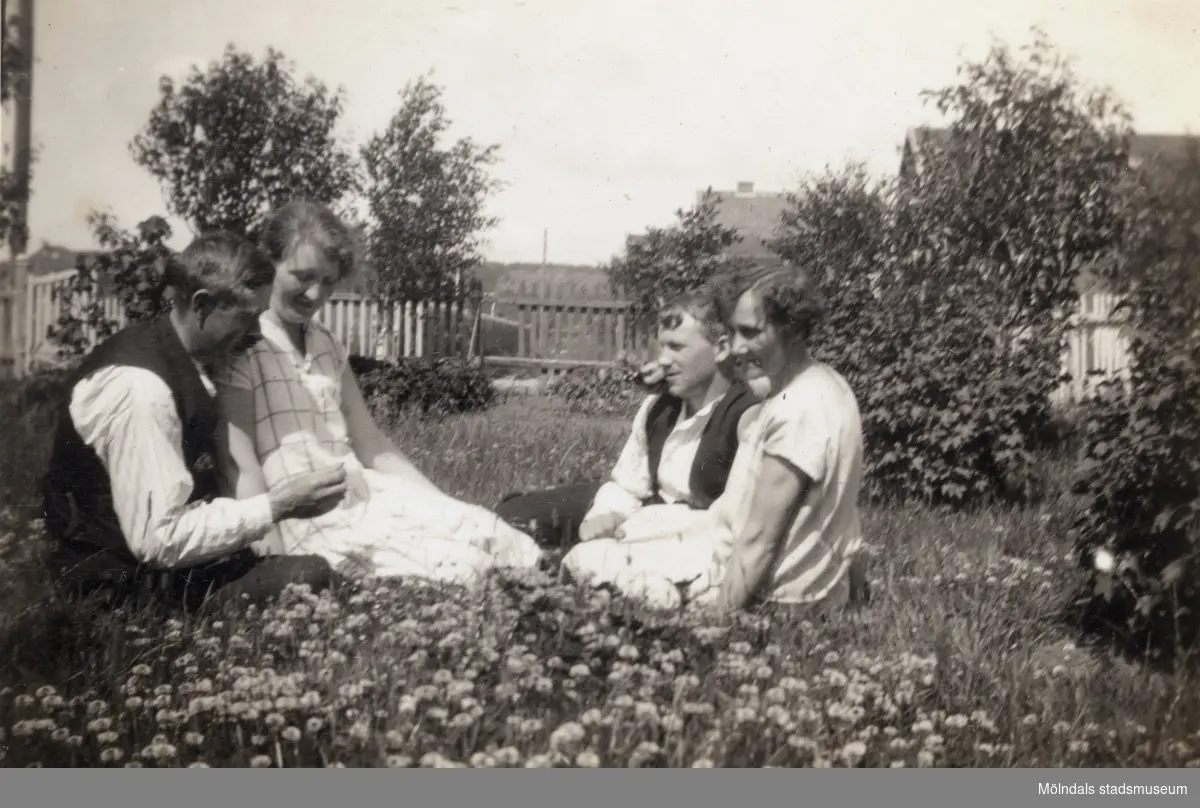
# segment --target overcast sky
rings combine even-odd
[[[91,206],[110,207],[127,226],[165,209],[158,185],[129,157],[128,144],[157,100],[157,80],[220,57],[227,42],[261,55],[269,45],[279,48],[304,72],[347,89],[346,134],[358,144],[387,123],[405,83],[432,69],[457,133],[502,147],[495,173],[508,185],[491,204],[501,223],[488,235],[487,258],[504,261],[540,261],[543,229],[549,229],[549,260],[568,263],[604,262],[620,250],[626,234],[667,222],[704,187],[729,188],[744,179],[767,191],[793,188],[800,173],[858,158],[878,172],[894,171],[905,128],[936,119],[918,93],[951,80],[962,56],[981,56],[994,35],[1015,46],[1029,41],[1029,26],[1040,23],[1089,82],[1111,86],[1131,109],[1139,132],[1200,133],[1200,6],[1197,0],[533,0],[336,0],[37,0],[34,137],[41,150],[35,169],[30,213],[31,251],[44,240],[78,249],[92,245],[84,218]],[[184,224],[174,221],[177,248],[191,235]]]

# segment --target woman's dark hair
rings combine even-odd
[[[823,318],[823,306],[811,272],[805,268],[780,259],[761,259],[723,271],[713,281],[721,319],[727,328],[731,327],[733,313],[739,300],[749,291],[759,298],[766,321],[780,331],[787,340],[798,338],[808,341]]]

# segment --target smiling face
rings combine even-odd
[[[740,295],[731,318],[731,352],[738,361],[741,374],[754,389],[765,387],[770,380],[779,380],[786,371],[788,365],[789,347],[783,335],[777,327],[767,319],[760,295],[753,290]]]
[[[332,294],[340,276],[337,265],[322,251],[307,242],[301,242],[277,267],[274,287],[271,302],[271,309],[282,322],[297,325],[308,323],[324,305]]]

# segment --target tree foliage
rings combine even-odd
[[[30,194],[30,175],[33,155],[28,155],[26,173],[11,171],[6,167],[0,168],[0,239],[17,253],[23,252],[28,236],[27,224],[24,213]],[[29,73],[28,57],[20,37],[18,16],[11,14],[7,0],[0,9],[0,36],[4,40],[0,52],[0,102],[7,106],[13,99],[15,93],[22,92]],[[9,144],[5,144],[4,149],[12,148]]]
[[[927,253],[919,269],[930,287],[968,284],[989,300],[988,312],[995,325],[995,337],[1006,342],[1013,328],[1051,329],[1041,342],[1054,343],[1077,300],[1076,279],[1081,268],[1109,252],[1120,237],[1122,199],[1118,191],[1127,166],[1131,131],[1128,116],[1107,91],[1085,88],[1041,33],[1017,54],[996,45],[984,61],[964,64],[958,81],[925,96],[953,121],[943,142],[927,144],[920,160],[925,166],[905,189],[905,216],[920,226],[908,228],[912,247]],[[1057,346],[1049,345],[1057,362]]]
[[[1078,300],[1079,269],[1111,252],[1122,231],[1120,187],[1130,131],[1118,106],[1103,92],[1083,88],[1041,35],[1018,56],[999,44],[981,61],[965,63],[956,82],[925,95],[950,121],[949,129],[917,138],[908,168],[894,183],[871,184],[860,166],[807,179],[791,200],[773,247],[783,256],[817,270],[829,318],[815,339],[815,353],[844,371],[858,394],[863,413],[868,480],[881,493],[953,505],[1031,495],[1042,448],[1052,432],[1052,397],[1062,380],[1063,342]]]
[[[630,302],[630,311],[634,327],[642,330],[652,326],[654,316],[662,301],[707,281],[717,273],[743,259],[731,255],[730,249],[743,240],[736,228],[718,222],[718,200],[709,187],[693,208],[676,210],[676,222],[669,226],[648,228],[643,235],[628,242],[623,255],[610,262],[606,269],[613,290]]]
[[[333,205],[344,202],[356,187],[354,154],[340,142],[335,132],[343,111],[343,90],[331,91],[315,78],[297,79],[294,65],[272,48],[261,61],[229,45],[221,61],[214,61],[203,72],[196,66],[181,84],[165,75],[160,82],[160,98],[143,130],[129,144],[133,159],[155,177],[162,186],[169,211],[183,219],[198,233],[220,228],[251,236],[262,217],[270,210],[298,196]]]
[[[60,313],[48,336],[56,343],[61,358],[70,361],[78,359],[94,344],[114,334],[120,324],[107,301],[114,300],[126,323],[147,319],[169,310],[170,302],[164,296],[163,281],[168,264],[175,259],[175,254],[167,244],[172,229],[162,216],[151,216],[141,222],[133,232],[124,230],[109,212],[91,214],[89,221],[96,239],[102,249],[93,254],[79,256],[76,261],[76,271],[60,294],[58,301]]]
[[[853,163],[838,171],[828,169],[822,174],[803,177],[797,190],[789,194],[776,237],[766,243],[780,256],[815,273],[826,311],[815,353],[838,368],[857,390],[868,384],[871,374],[896,354],[895,335],[888,332],[880,295],[885,280],[881,272],[888,264],[894,186],[890,181],[872,182],[864,165]]]
[[[1098,269],[1109,286],[1124,299],[1121,305],[1131,333],[1129,377],[1111,382],[1085,410],[1083,450],[1076,485],[1085,505],[1075,526],[1080,558],[1092,573],[1083,603],[1088,624],[1114,629],[1130,649],[1173,652],[1193,644],[1200,624],[1200,352],[1200,156],[1194,142],[1187,156],[1147,165],[1129,184],[1126,235],[1118,256]],[[1111,570],[1096,567],[1097,555],[1111,559]]]
[[[497,158],[498,145],[480,146],[467,136],[449,144],[443,142],[451,125],[439,87],[424,77],[408,84],[401,94],[402,103],[383,131],[371,138],[361,151],[365,198],[370,221],[366,238],[375,296],[384,302],[444,298],[470,287],[474,269],[481,261],[480,247],[483,234],[498,221],[484,213],[490,194],[500,186],[487,172]]]
[[[0,102],[6,104],[10,101],[15,86],[26,72],[26,60],[19,36],[18,19],[14,14],[10,14],[8,0],[4,0],[0,7],[0,34],[3,40],[2,52],[0,52]]]

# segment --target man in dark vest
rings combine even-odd
[[[498,516],[530,533],[543,544],[564,547],[582,541],[618,535],[623,525],[651,505],[682,504],[694,509],[706,509],[722,494],[739,442],[739,427],[748,411],[758,403],[758,396],[743,382],[735,378],[726,335],[710,291],[702,286],[667,303],[660,311],[658,324],[659,358],[642,370],[657,387],[641,404],[626,443],[608,481],[582,483],[539,492],[509,495],[495,508]]]
[[[282,519],[314,517],[333,508],[344,494],[344,471],[315,473],[258,497],[241,500],[222,497],[215,455],[219,451],[218,412],[210,374],[259,339],[258,318],[269,302],[275,268],[251,243],[229,233],[200,235],[166,270],[163,281],[173,303],[171,313],[131,324],[96,347],[76,369],[61,409],[49,468],[42,485],[45,525],[56,546],[52,558],[61,583],[71,595],[100,591],[120,599],[149,595],[192,610],[207,601],[265,600],[293,581],[321,589],[331,584],[334,575],[323,559],[299,556],[259,556],[253,548]]]

